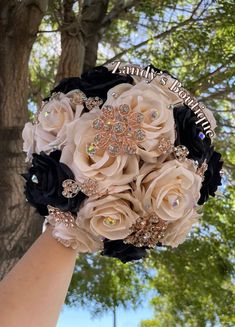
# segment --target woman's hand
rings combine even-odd
[[[52,237],[52,228],[49,226],[46,231],[42,234],[16,265],[0,283],[0,315],[1,327],[16,327],[20,326],[29,327],[55,327],[60,311],[65,299],[75,264],[76,258],[76,251],[70,248],[66,248]]]

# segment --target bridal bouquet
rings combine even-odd
[[[106,67],[100,66],[90,70],[79,77],[64,79],[52,92],[51,96],[44,101],[33,123],[27,122],[22,133],[24,142],[23,149],[26,153],[29,166],[28,172],[22,175],[25,179],[25,194],[29,203],[34,206],[41,215],[46,217],[46,223],[53,226],[53,236],[66,246],[70,246],[80,253],[101,251],[103,255],[116,257],[125,262],[145,257],[147,249],[162,245],[176,247],[183,242],[194,224],[200,217],[198,210],[216,191],[221,182],[220,171],[222,167],[221,155],[214,150],[211,138],[207,136],[202,124],[198,123],[195,111],[185,104],[179,94],[171,91],[160,79],[164,75],[172,83],[176,79],[165,72],[161,73],[149,83],[144,77],[127,74],[114,73]],[[214,131],[216,124],[214,117],[205,107],[203,111],[209,122],[211,130]]]

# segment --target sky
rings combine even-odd
[[[57,327],[113,327],[113,318],[112,313],[106,314],[102,317],[96,319],[92,318],[90,312],[86,310],[77,308],[71,308],[64,306],[60,315],[57,325]],[[147,303],[142,307],[135,311],[133,310],[129,310],[117,309],[117,327],[140,327],[140,321],[146,319],[151,319],[153,316],[153,312],[148,303]]]

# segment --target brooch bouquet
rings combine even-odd
[[[26,153],[29,166],[28,172],[22,174],[25,179],[25,194],[28,201],[40,214],[46,218],[45,222],[53,227],[52,236],[66,246],[76,249],[78,253],[94,252],[99,251],[104,255],[118,258],[124,262],[139,259],[145,256],[147,249],[162,245],[176,247],[183,242],[194,224],[200,217],[198,210],[216,191],[221,182],[222,156],[214,150],[211,138],[206,135],[202,125],[197,123],[196,112],[188,107],[177,95],[160,82],[161,73],[149,83],[144,77],[136,77],[126,74],[113,73],[108,67],[98,66],[78,77],[64,79],[43,103],[33,122],[26,123],[22,134],[24,142],[23,149]],[[210,128],[214,130],[216,123],[212,113],[205,108],[204,113],[210,124]],[[162,72],[171,81],[176,80],[166,72]]]

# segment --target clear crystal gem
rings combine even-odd
[[[119,112],[122,114],[128,114],[130,110],[129,106],[127,104],[123,104],[119,106]]]
[[[124,132],[125,131],[125,127],[123,123],[119,122],[118,122],[114,124],[113,129],[115,133],[120,134]]]
[[[152,111],[150,115],[152,120],[154,120],[158,118],[159,116],[159,111],[157,110],[153,110],[155,111]]]
[[[108,151],[111,155],[115,155],[119,154],[120,150],[119,146],[116,144],[110,144],[108,147]]]
[[[94,129],[98,129],[98,130],[102,129],[103,125],[103,121],[100,119],[98,118],[94,120],[93,123],[93,127]]]
[[[143,130],[139,129],[138,128],[135,132],[135,138],[139,141],[143,141],[145,138],[145,132]]]
[[[39,182],[37,177],[34,173],[31,178],[31,181],[36,184],[40,183]]]
[[[180,204],[179,199],[175,199],[172,203],[172,207],[175,208],[177,208],[179,205]]]

